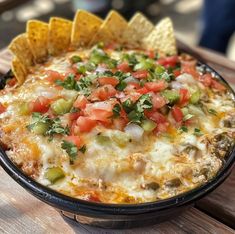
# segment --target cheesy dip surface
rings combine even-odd
[[[143,203],[168,198],[190,190],[205,183],[214,177],[222,166],[227,154],[234,144],[235,134],[235,110],[233,97],[225,85],[221,83],[210,73],[198,66],[195,59],[185,54],[160,58],[152,51],[128,50],[114,44],[104,47],[101,43],[88,50],[79,50],[49,59],[47,63],[34,67],[23,85],[18,88],[13,79],[8,80],[6,87],[0,92],[0,125],[1,143],[11,160],[28,175],[40,183],[68,196],[96,202],[111,203]]]

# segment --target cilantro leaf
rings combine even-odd
[[[141,96],[138,101],[136,105],[136,108],[138,112],[142,112],[146,109],[152,109],[152,105],[153,107],[152,103],[151,98],[149,94],[145,94]]]
[[[118,104],[118,103],[114,105],[113,110],[113,116],[116,117],[120,116],[121,107],[120,104]]]
[[[194,130],[194,135],[198,136],[202,136],[203,134],[200,129],[196,128]]]
[[[61,148],[65,150],[68,155],[70,159],[70,163],[73,164],[77,157],[78,153],[78,149],[76,145],[71,142],[64,140],[63,139],[61,146]]]
[[[79,151],[83,153],[83,155],[86,151],[86,145],[83,145],[80,149],[79,147]]]
[[[75,89],[76,91],[77,83],[75,79],[75,75],[73,74],[69,74],[64,81],[58,80],[55,81],[56,84],[65,88],[66,89],[71,90]]]

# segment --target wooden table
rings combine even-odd
[[[172,220],[163,223],[148,227],[125,230],[107,230],[76,224],[69,220],[64,220],[56,210],[42,202],[38,200],[28,193],[12,179],[0,167],[0,233],[9,233],[13,234],[18,233],[22,234],[29,233],[64,233],[68,234],[73,233],[146,233],[167,233],[171,234],[176,233],[216,233],[220,234],[227,233],[235,233],[235,170],[234,168],[230,176],[222,185],[209,195],[196,203],[194,207]],[[197,53],[214,68],[235,88],[235,63],[219,55],[203,49],[195,48],[191,49]],[[11,57],[6,49],[0,55],[0,72],[6,72],[9,68],[10,64],[9,62]]]

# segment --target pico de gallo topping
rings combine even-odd
[[[140,136],[133,139],[140,140],[143,134],[151,134],[156,135],[172,133],[172,128],[178,135],[191,129],[196,129],[195,124],[200,117],[200,112],[206,112],[216,116],[216,111],[204,108],[202,100],[211,93],[226,92],[226,87],[208,72],[201,71],[197,66],[196,60],[190,56],[183,54],[176,56],[159,57],[157,53],[139,50],[130,51],[117,47],[109,48],[100,43],[92,48],[87,56],[72,55],[69,59],[68,74],[61,73],[56,70],[46,70],[45,79],[59,89],[70,90],[77,93],[75,98],[60,97],[50,98],[42,96],[29,103],[22,103],[20,107],[20,113],[24,115],[32,114],[32,123],[27,128],[37,134],[48,136],[50,140],[56,135],[63,135],[64,137],[61,147],[66,151],[70,158],[71,164],[75,159],[79,151],[85,153],[86,147],[82,142],[82,134],[91,132],[97,126],[102,126],[111,129],[116,129],[130,133],[137,132]],[[65,116],[69,118],[67,125],[63,126],[60,120]],[[194,133],[198,136],[204,133],[198,128]],[[5,109],[1,103],[0,109],[2,113]]]

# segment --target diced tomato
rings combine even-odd
[[[113,118],[113,123],[114,129],[117,129],[121,131],[124,129],[127,123],[127,122],[128,121],[123,118],[115,118],[114,120]]]
[[[124,63],[121,63],[117,65],[117,69],[123,72],[131,72],[132,69],[131,68],[127,62],[122,62]]]
[[[89,117],[81,116],[79,117],[78,118],[76,122],[76,125],[79,129],[80,132],[88,132],[90,131],[96,126],[97,122]]]
[[[142,79],[147,77],[148,75],[148,71],[146,70],[140,70],[135,72],[134,73],[133,71],[132,76],[138,79]]]
[[[211,87],[219,91],[225,91],[226,89],[226,87],[217,81],[213,79],[212,80]]]
[[[73,105],[75,107],[80,109],[84,109],[89,102],[85,96],[83,95],[79,95],[75,101]]]
[[[16,78],[12,78],[8,80],[7,79],[7,84],[11,87],[15,85],[17,82]]]
[[[43,96],[39,96],[37,99],[29,104],[29,109],[33,112],[37,112],[44,113],[48,111],[51,100]]]
[[[147,54],[149,58],[154,59],[155,57],[155,52],[152,50],[151,50],[147,52]]]
[[[155,131],[159,133],[162,133],[167,132],[169,124],[170,123],[166,122],[164,123],[159,123],[157,126]]]
[[[140,98],[141,94],[133,91],[134,92],[131,92],[127,95],[125,97],[121,98],[121,102],[123,102],[127,100],[128,99],[129,99],[133,102],[135,102]]]
[[[160,123],[164,123],[167,122],[167,118],[163,115],[160,113],[156,111],[146,111],[145,114],[147,117],[154,121],[158,124]]]
[[[199,80],[202,84],[203,83],[204,86],[209,87],[211,86],[212,82],[212,77],[210,73],[207,73],[205,74],[201,76],[200,76]]]
[[[62,80],[63,78],[63,77],[59,72],[51,70],[47,70],[46,73],[46,79],[51,82],[53,83],[57,80]]]
[[[175,106],[174,106],[171,111],[172,115],[176,122],[181,122],[183,119],[183,113],[179,107]]]
[[[177,69],[173,71],[174,76],[177,77],[181,74],[181,71],[178,69]]]
[[[74,121],[75,120],[80,116],[83,114],[80,112],[75,112],[73,113],[69,113],[69,117],[70,121]]]
[[[80,148],[82,145],[82,141],[80,137],[78,136],[77,136],[72,135],[68,136],[64,139],[67,141],[72,143],[78,147],[76,148]]]
[[[93,194],[89,194],[89,196],[87,198],[88,201],[95,202],[101,202],[101,200],[99,198],[98,194],[94,193]]]
[[[178,56],[168,56],[170,57],[161,58],[157,60],[157,63],[165,67],[175,67],[177,62],[179,61]]]
[[[190,94],[188,90],[183,88],[181,88],[179,94],[180,92],[180,97],[179,104],[182,106],[186,105],[188,103],[190,96]]]
[[[163,107],[166,103],[166,102],[165,98],[161,96],[158,94],[153,94],[151,95],[152,97],[153,110],[159,109],[159,108]]]
[[[137,93],[143,94],[147,94],[149,91],[146,87],[142,87],[142,88],[136,90]]]
[[[4,113],[6,111],[6,107],[3,106],[1,102],[0,105],[0,114]]]
[[[88,104],[86,107],[85,112],[84,110],[86,116],[87,114],[91,119],[104,122],[108,122],[113,114],[113,106],[114,106],[116,102],[111,102],[105,101],[107,102],[97,102],[93,104]]]
[[[109,120],[109,119],[113,114],[112,112],[102,109],[94,109],[90,111],[90,115],[89,115],[91,119],[98,120],[96,121],[101,121],[105,122]]]
[[[163,90],[167,87],[167,83],[163,80],[156,82],[149,82],[145,83],[144,87],[146,87],[149,91],[158,92]]]
[[[191,75],[196,79],[197,79],[199,78],[199,74],[196,69],[196,60],[192,59],[194,60],[189,60],[181,61],[181,73],[187,73]]]
[[[98,99],[103,101],[109,99],[111,97],[116,96],[114,95],[118,92],[117,91],[112,85],[105,85],[103,86],[98,88],[92,93],[90,97],[92,98],[90,99]]]
[[[111,85],[115,87],[119,82],[119,80],[117,78],[113,77],[102,77],[98,78],[98,81],[100,85]]]

